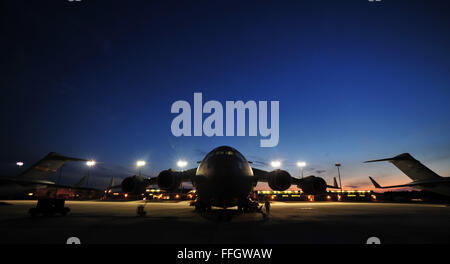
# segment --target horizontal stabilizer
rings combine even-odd
[[[376,162],[387,161],[391,161],[408,160],[416,160],[408,153],[405,153],[401,154],[391,158],[378,159],[374,160],[370,160],[363,162],[366,163]]]

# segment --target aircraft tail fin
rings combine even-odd
[[[337,189],[341,189],[340,188],[337,183],[336,177],[333,177],[333,185],[327,185],[327,188]],[[297,179],[300,180],[302,179]],[[298,186],[298,183],[297,184]]]
[[[408,153],[404,153],[391,158],[380,159],[376,160],[365,161],[365,163],[373,162],[386,161],[390,162],[399,169],[410,178],[415,181],[432,180],[441,178],[440,176],[431,170],[420,162],[414,158]]]
[[[76,158],[64,156],[60,154],[54,152],[50,152],[46,156],[30,167],[18,176],[22,179],[37,180],[43,180],[47,179],[61,167],[65,162],[70,161],[86,161],[88,160]]]
[[[112,175],[108,188],[106,189],[109,189],[113,186],[115,185],[114,175],[113,177]]]
[[[333,180],[334,184],[333,182],[334,186],[334,187],[339,188],[336,178],[337,177],[333,177]]]
[[[384,188],[376,182],[373,178],[369,176],[369,178],[372,183],[375,187],[376,188]]]

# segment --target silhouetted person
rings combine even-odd
[[[267,199],[265,202],[265,209],[267,214],[269,214],[270,210],[270,203]]]
[[[146,211],[144,209],[145,206],[143,205],[139,205],[137,208],[137,215],[140,216],[144,216],[146,215]]]

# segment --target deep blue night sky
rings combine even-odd
[[[341,161],[345,187],[350,188],[371,188],[367,178],[371,174],[383,184],[404,183],[410,180],[390,164],[361,164],[363,160],[388,157],[408,151],[440,175],[450,175],[450,3],[446,1],[413,1],[385,0],[373,3],[365,0],[341,1],[184,1],[180,2],[84,0],[80,2],[56,1],[2,1],[1,44],[2,56],[1,65],[1,133],[0,170],[6,175],[17,173],[16,160],[24,160],[27,166],[51,151],[73,156],[96,159],[100,164],[93,171],[96,186],[104,187],[111,176],[124,177],[136,172],[135,161],[144,158],[148,164],[143,171],[148,177],[175,165],[176,159],[185,158],[193,166],[207,152],[218,145],[230,145],[241,151],[249,160],[267,162],[273,159],[282,159],[285,168],[297,175],[296,161],[303,160],[309,163],[305,173],[324,177],[329,183],[336,172],[332,164]],[[177,115],[169,113],[172,102],[186,99],[193,106],[193,92],[203,92],[203,101],[217,100],[225,104],[225,100],[280,100],[280,141],[276,148],[259,148],[260,137],[174,137],[170,130],[171,121]],[[67,172],[66,183],[73,183],[87,172],[83,165],[71,164]]]

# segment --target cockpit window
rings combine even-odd
[[[236,154],[232,151],[217,151],[213,154],[216,155],[228,155],[232,156]]]

